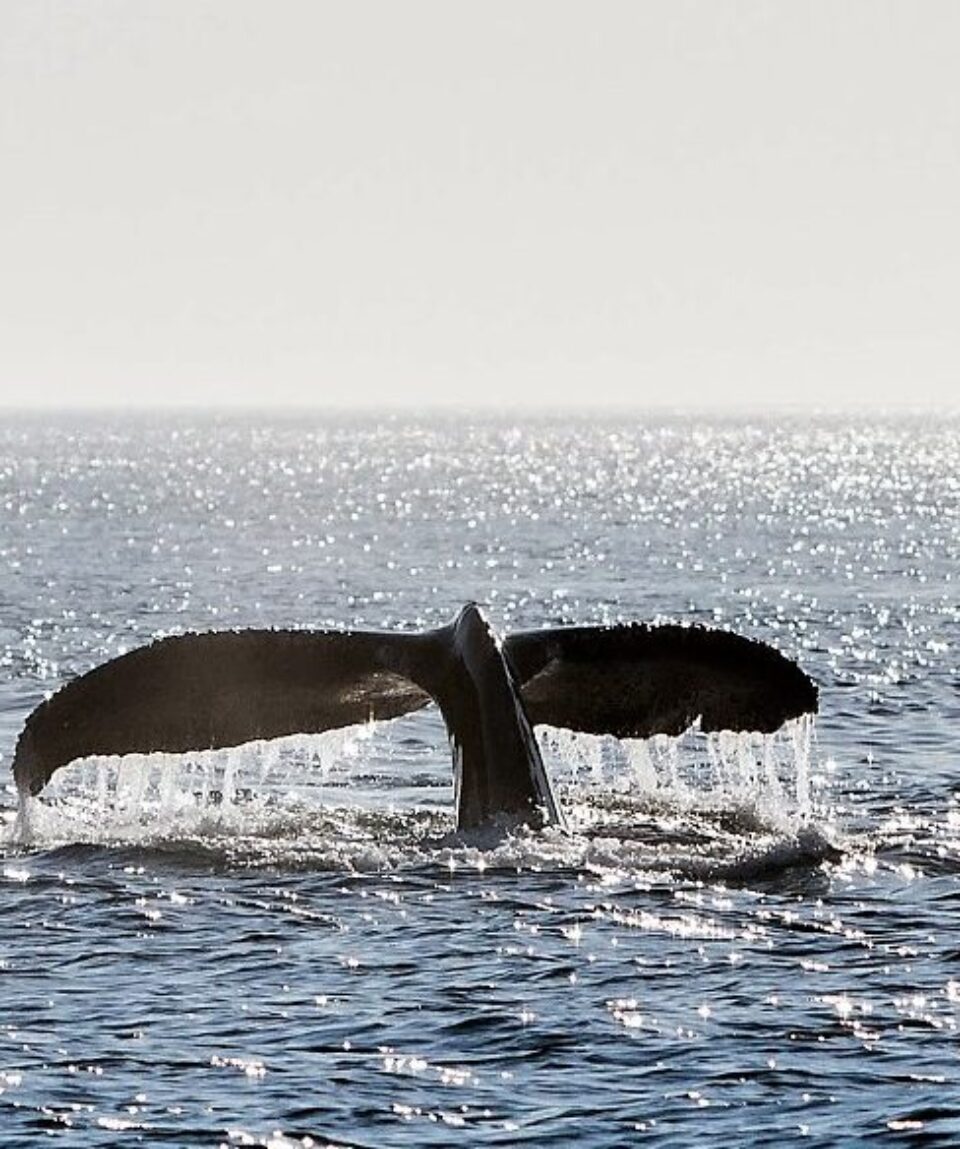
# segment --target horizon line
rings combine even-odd
[[[52,403],[8,402],[0,397],[0,415],[185,415],[244,415],[267,414],[275,416],[300,414],[421,416],[438,415],[502,416],[511,417],[634,415],[678,416],[693,415],[769,416],[798,415],[810,416],[863,415],[878,417],[893,415],[932,415],[952,417],[960,414],[960,402],[944,404],[932,400],[886,403],[851,400],[828,403],[787,400],[760,403],[688,402],[675,403],[647,402],[560,403],[556,404],[519,402],[509,403],[433,402],[416,403],[268,402],[124,402]]]

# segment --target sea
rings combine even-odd
[[[3,413],[0,424],[0,1145],[410,1148],[414,1146],[958,1146],[960,1128],[960,414],[652,414],[626,410],[599,414],[215,413]],[[80,761],[60,770],[39,797],[21,801],[9,771],[19,730],[31,710],[70,678],[157,637],[190,631],[255,627],[411,630],[439,626],[475,600],[498,631],[635,621],[709,625],[762,640],[797,662],[819,685],[819,713],[768,735],[701,732],[631,741],[537,729],[568,827],[505,826],[456,832],[449,742],[435,708],[378,724],[225,750]]]

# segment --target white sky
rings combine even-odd
[[[0,0],[0,405],[468,403],[703,405],[960,404],[960,4],[950,0],[701,0],[536,0],[301,0]]]

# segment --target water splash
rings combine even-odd
[[[651,739],[619,739],[606,735],[588,735],[546,725],[536,729],[550,774],[567,793],[588,801],[608,795],[642,804],[699,810],[750,809],[758,821],[765,824],[802,823],[816,814],[811,784],[812,718],[804,715],[771,734],[726,731],[705,733],[696,724],[679,736],[655,735]]]
[[[277,826],[324,808],[325,789],[341,786],[363,744],[374,735],[374,723],[313,735],[299,735],[276,740],[252,742],[236,748],[175,754],[157,753],[82,759],[58,771],[37,799],[21,794],[19,813],[12,832],[15,841],[26,848],[70,843],[139,844],[196,837],[261,835],[274,836]]]
[[[694,876],[759,872],[832,856],[831,836],[816,827],[827,820],[814,801],[810,770],[812,722],[801,719],[774,735],[706,734],[695,728],[680,736],[624,741],[543,726],[537,732],[546,762],[567,811],[570,831],[535,832],[508,822],[469,832],[455,832],[446,750],[397,736],[396,724],[367,726],[185,755],[157,754],[83,760],[59,771],[39,798],[24,798],[8,844],[23,852],[72,844],[199,850],[228,864],[371,871],[430,865],[471,872],[492,869],[571,869],[608,874],[674,871]],[[431,771],[423,771],[424,751],[429,752]]]

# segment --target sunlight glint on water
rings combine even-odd
[[[24,716],[65,679],[163,633],[240,626],[419,627],[442,624],[468,599],[482,601],[498,630],[635,619],[714,624],[774,644],[818,681],[822,714],[767,739],[709,734],[625,744],[540,730],[572,830],[452,833],[450,752],[437,714],[428,710],[371,730],[210,755],[80,764],[65,771],[20,824],[12,780],[0,794],[0,1139],[17,1146],[146,1144],[291,1146],[610,1145],[953,1145],[960,1142],[958,756],[960,653],[960,423],[955,419],[615,418],[415,419],[10,418],[0,427],[0,767],[8,768]]]

